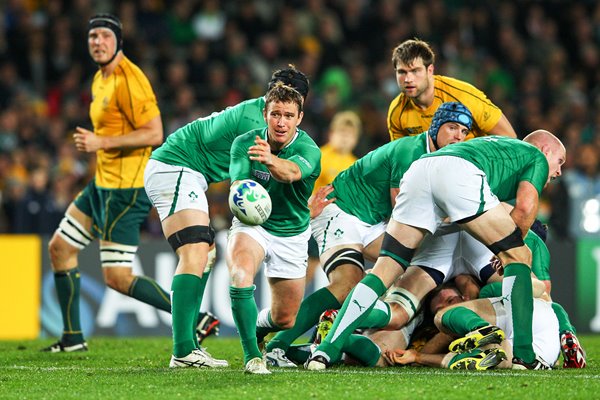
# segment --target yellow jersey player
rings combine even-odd
[[[446,102],[459,102],[464,104],[471,112],[474,118],[474,123],[467,139],[487,135],[501,135],[515,138],[516,134],[509,121],[499,108],[490,101],[484,93],[469,83],[448,77],[434,74],[434,67],[435,55],[428,43],[417,39],[412,39],[402,43],[393,50],[392,59],[398,85],[402,92],[390,103],[387,119],[388,130],[392,141],[402,137],[420,134],[428,129],[435,112],[440,105]]]
[[[163,138],[163,129],[156,97],[148,80],[142,71],[125,56],[122,50],[122,25],[118,18],[110,14],[99,14],[90,18],[88,26],[88,48],[91,58],[100,67],[93,79],[90,115],[94,131],[77,127],[73,137],[78,151],[96,153],[97,161],[95,177],[71,203],[50,242],[49,247],[57,294],[63,320],[63,336],[58,342],[43,350],[51,352],[86,351],[87,347],[81,328],[79,310],[80,275],[78,267],[78,253],[97,237],[100,242],[100,257],[105,281],[110,288],[166,311],[170,311],[170,295],[149,278],[132,275],[132,265],[139,242],[139,229],[152,207],[143,187],[143,174],[153,146],[159,145]]]

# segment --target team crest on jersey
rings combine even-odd
[[[254,170],[253,173],[254,176],[260,180],[267,182],[269,181],[271,176],[269,172],[260,171],[258,170]]]
[[[340,238],[344,235],[344,231],[338,228],[334,233],[334,235],[336,238]]]
[[[191,201],[192,202],[196,202],[194,201],[198,199],[198,195],[193,191],[188,194],[188,195]]]

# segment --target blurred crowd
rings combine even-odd
[[[431,43],[436,53],[435,73],[468,81],[484,91],[505,113],[521,138],[535,129],[547,129],[563,139],[568,155],[563,178],[552,184],[540,209],[540,218],[549,223],[553,236],[572,237],[574,197],[600,198],[600,6],[596,1],[568,1],[438,0],[416,1],[394,0],[139,0],[135,1],[49,0],[6,0],[0,12],[0,233],[53,233],[70,201],[94,174],[94,157],[76,151],[71,138],[76,125],[91,129],[88,113],[91,79],[96,69],[87,52],[87,20],[96,12],[114,12],[123,22],[124,53],[150,77],[162,114],[165,136],[190,121],[264,93],[271,72],[292,62],[311,78],[311,86],[302,127],[321,145],[327,141],[327,129],[332,116],[340,110],[355,110],[362,120],[362,134],[355,152],[358,157],[389,141],[386,124],[387,105],[399,93],[391,62],[391,49],[404,40],[417,37]],[[212,213],[217,228],[227,225],[227,185],[217,185],[209,192]],[[155,215],[147,222],[146,233],[161,235]]]

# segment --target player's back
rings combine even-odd
[[[264,97],[254,99],[248,100],[219,112],[214,113],[207,117],[200,118],[191,122],[172,133],[164,144],[153,152],[151,158],[169,164],[183,166],[201,172],[206,178],[208,183],[218,182],[229,178],[229,162],[231,146],[235,138],[249,131],[267,126],[262,115],[265,103]]]

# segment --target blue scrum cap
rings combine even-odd
[[[436,111],[433,117],[428,133],[438,148],[437,141],[438,131],[443,124],[450,122],[455,122],[465,126],[470,130],[471,130],[473,123],[473,117],[468,108],[459,102],[445,102]]]

